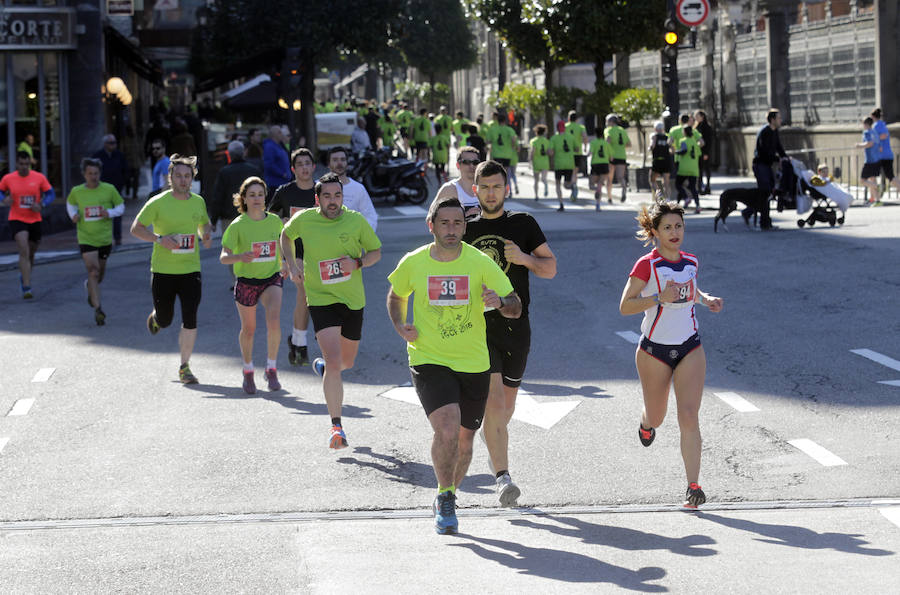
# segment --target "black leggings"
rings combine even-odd
[[[194,272],[185,274],[174,274],[152,273],[151,280],[151,287],[156,321],[160,327],[165,328],[171,325],[174,315],[175,298],[180,298],[182,318],[182,329],[197,329],[197,314],[201,297],[201,272]]]
[[[697,189],[697,176],[690,176],[676,175],[676,188],[678,193],[677,198],[679,202],[688,197],[683,186],[686,180],[691,193],[691,197],[695,200],[696,205],[699,207],[699,197]],[[689,205],[689,199],[688,199],[685,206]]]

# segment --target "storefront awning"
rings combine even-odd
[[[144,55],[142,51],[125,37],[113,28],[107,25],[104,29],[107,51],[112,55],[126,63],[136,74],[158,86],[163,86],[163,71],[160,64]]]

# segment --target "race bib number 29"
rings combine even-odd
[[[320,277],[322,284],[332,284],[344,282],[350,279],[351,273],[343,270],[340,263],[340,259],[332,259],[319,262]]]
[[[189,254],[195,252],[195,234],[176,234],[176,240],[179,244],[178,248],[172,250],[172,253],[179,254]]]
[[[276,242],[274,241],[253,242],[251,246],[254,256],[253,262],[271,262],[275,260],[276,256]]]
[[[429,304],[435,306],[460,306],[469,304],[469,277],[466,275],[447,275],[443,276],[428,276],[427,283],[427,287]]]

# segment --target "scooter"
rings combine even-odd
[[[358,155],[348,167],[348,174],[365,186],[371,198],[393,199],[395,202],[406,201],[413,204],[420,204],[427,199],[428,191],[425,175],[426,165],[424,161],[411,161],[403,157],[395,157],[391,149],[386,147],[373,151],[366,151]]]

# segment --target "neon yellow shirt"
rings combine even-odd
[[[364,216],[343,206],[341,215],[333,220],[323,216],[319,207],[298,211],[283,228],[287,236],[293,240],[302,239],[304,248],[303,264],[304,282],[308,305],[318,306],[342,303],[355,310],[365,307],[365,296],[361,269],[356,269],[350,272],[343,271],[337,260],[344,256],[354,258],[361,257],[363,249],[367,252],[381,248],[381,243]]]
[[[151,198],[137,215],[137,220],[144,226],[152,226],[154,233],[163,236],[178,234],[180,245],[176,250],[169,250],[158,243],[154,244],[151,259],[151,272],[167,274],[185,274],[201,271],[199,248],[197,238],[198,228],[210,222],[205,203],[202,197],[192,192],[187,200],[176,199],[171,191],[166,191]]]
[[[611,148],[608,142],[604,138],[598,137],[590,141],[590,146],[591,164],[608,164],[611,154]]]
[[[489,131],[490,137],[485,139],[491,144],[491,159],[512,159],[516,146],[517,136],[514,129],[505,125],[495,125]]]
[[[613,126],[605,129],[604,134],[604,138],[610,145],[612,158],[624,160],[627,158],[626,151],[626,146],[629,139],[626,130],[619,126]]]
[[[413,137],[415,142],[423,142],[427,143],[431,135],[431,121],[425,116],[419,116],[414,119],[412,124],[413,132]]]
[[[112,218],[99,218],[99,207],[110,209],[121,204],[123,200],[113,185],[101,181],[97,188],[89,189],[84,183],[71,189],[66,202],[78,208],[77,241],[81,244],[99,247],[111,245],[113,237],[113,227]]]
[[[449,147],[450,139],[442,134],[432,137],[429,141],[429,145],[432,151],[432,162],[438,164],[447,164],[449,157]]]
[[[537,136],[531,139],[530,144],[532,148],[532,160],[534,171],[542,171],[550,169],[550,161],[549,157],[550,145],[549,139],[543,136]]]
[[[252,250],[256,256],[251,263],[240,262],[234,263],[234,272],[237,277],[256,279],[267,279],[278,273],[281,268],[280,237],[283,226],[281,219],[273,213],[267,213],[264,219],[257,221],[253,219],[245,212],[234,219],[224,233],[222,239],[222,245],[230,249],[233,254],[241,254]]]
[[[443,136],[450,137],[452,130],[452,120],[450,116],[446,114],[442,114],[435,117],[434,123],[442,127],[441,134]]]
[[[430,254],[431,243],[405,255],[388,278],[394,293],[403,298],[413,294],[413,322],[418,332],[418,338],[407,345],[409,365],[434,364],[448,367],[456,372],[475,373],[488,371],[490,363],[486,342],[486,332],[482,284],[503,297],[512,292],[513,288],[508,278],[491,257],[466,243],[462,243],[461,255],[451,263],[434,260]]]
[[[550,146],[554,153],[553,158],[553,166],[554,170],[559,171],[573,170],[575,168],[574,151],[571,135],[564,133],[556,133],[550,139]]]
[[[565,131],[573,137],[577,149],[583,146],[583,141],[586,130],[585,126],[577,122],[569,122],[565,124]]]

